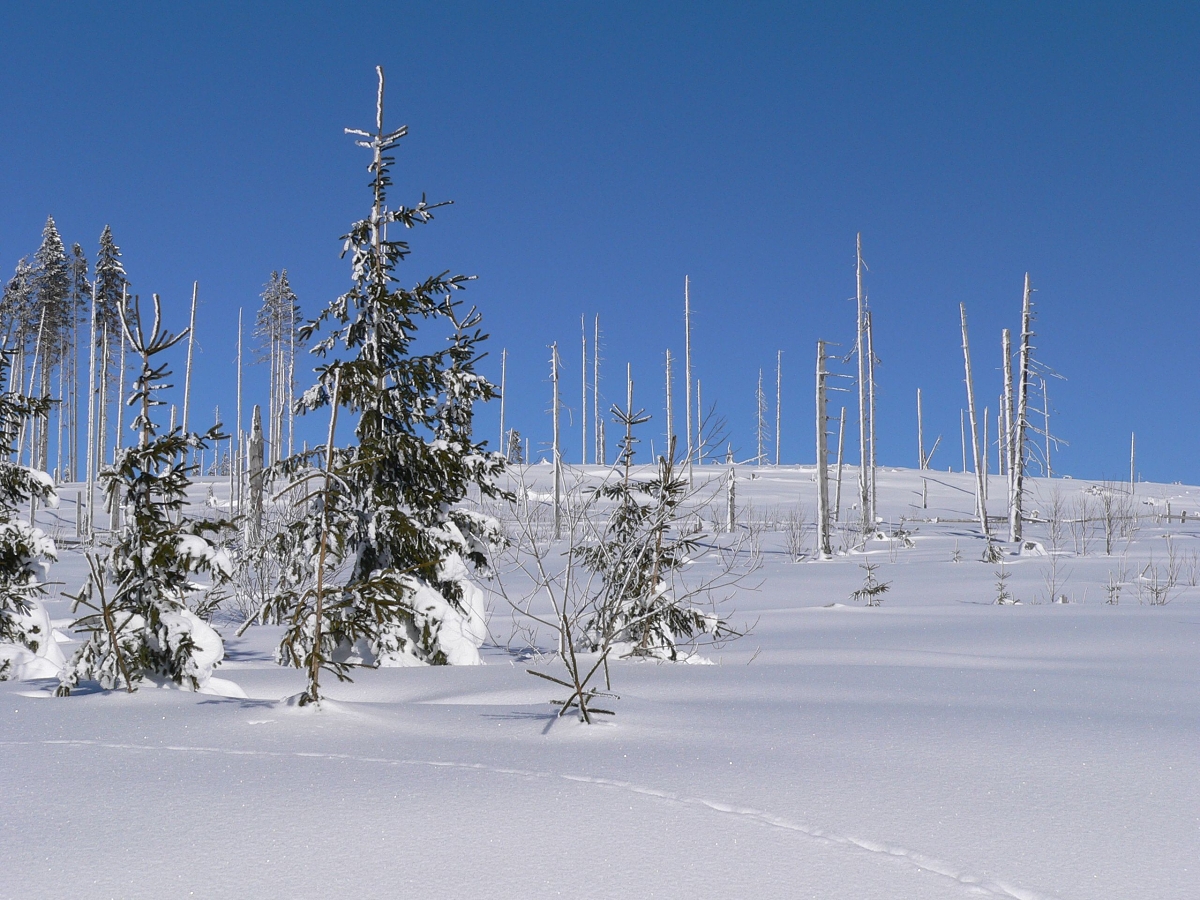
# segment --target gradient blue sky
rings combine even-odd
[[[372,123],[375,63],[389,73],[388,121],[411,126],[399,153],[394,201],[453,198],[457,204],[415,236],[405,281],[448,268],[480,276],[470,290],[493,337],[485,371],[498,377],[500,347],[510,350],[508,421],[536,442],[549,440],[548,343],[562,343],[567,401],[579,411],[579,314],[601,314],[606,362],[601,391],[622,398],[624,362],[632,361],[640,403],[660,411],[663,350],[682,351],[682,278],[693,278],[696,369],[744,456],[753,453],[754,387],[760,366],[771,382],[776,350],[784,350],[783,462],[813,461],[812,380],[815,340],[853,341],[854,235],[863,232],[879,357],[879,460],[886,465],[916,465],[915,388],[924,388],[928,437],[945,435],[934,465],[959,467],[958,415],[964,400],[957,303],[968,304],[979,393],[995,410],[1002,327],[1018,328],[1023,273],[1033,274],[1040,357],[1069,380],[1053,384],[1054,430],[1071,444],[1057,454],[1056,469],[1079,476],[1127,477],[1129,431],[1137,431],[1143,477],[1198,482],[1197,333],[1200,7],[1156,4],[690,4],[5,4],[0,14],[0,261],[6,278],[19,257],[35,251],[47,213],[93,257],[102,226],[111,223],[136,291],[160,292],[181,327],[193,278],[202,286],[198,405],[231,407],[237,307],[251,314],[271,269],[287,268],[306,312],[314,312],[349,284],[337,237],[367,209],[366,157],[341,130]],[[577,417],[567,435],[567,460],[578,459]],[[495,408],[480,412],[481,431],[494,435]],[[265,394],[265,373],[255,373],[251,386]]]

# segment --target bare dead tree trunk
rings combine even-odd
[[[665,355],[665,402],[666,436],[668,452],[670,462],[674,462],[675,433],[673,429],[673,379],[671,350],[667,349]]]
[[[1008,503],[1010,517],[1013,491],[1013,478],[1015,459],[1014,426],[1014,391],[1012,361],[1011,336],[1009,329],[1003,329],[1002,337],[1004,393],[1002,406],[1003,424],[1003,444],[1008,491]]]
[[[830,530],[828,471],[828,448],[827,441],[828,427],[826,382],[828,373],[826,369],[825,340],[817,340],[816,379],[816,437],[817,477],[817,529],[818,551],[824,560],[832,557]]]
[[[594,462],[600,465],[606,465],[606,456],[604,426],[600,413],[599,388],[599,373],[600,369],[599,344],[600,333],[598,313],[594,318],[593,344],[592,348],[593,358],[593,376],[592,380],[593,398],[593,418],[596,443],[594,458]]]
[[[260,539],[263,511],[264,435],[263,436],[261,407],[256,403],[252,410],[252,421],[249,445],[249,469],[250,515],[249,528],[251,541],[256,543]]]
[[[1044,409],[1044,416],[1045,458],[1046,478],[1052,478],[1051,447],[1052,442],[1050,426],[1050,407],[1048,393],[1048,385],[1045,378],[1041,378],[1040,381],[1043,399]]]
[[[1130,489],[1131,497],[1135,494],[1136,488],[1136,472],[1135,468],[1136,454],[1136,436],[1134,432],[1131,432],[1130,457]]]
[[[965,414],[965,410],[960,408],[960,433],[962,452],[962,471],[964,474],[968,471],[966,461],[966,437]]]
[[[581,408],[582,430],[581,453],[581,465],[587,466],[588,422],[588,361],[586,319],[585,315],[581,315],[582,355],[582,395]]]
[[[123,443],[125,397],[125,384],[127,360],[127,348],[126,337],[123,327],[121,333],[121,345],[118,372],[118,397],[116,415],[116,432],[114,438],[114,455],[122,449]]]
[[[781,364],[782,350],[777,350],[776,384],[775,447],[775,466],[780,465],[781,421]]]
[[[843,465],[843,459],[846,413],[845,407],[841,407],[840,415],[836,470],[836,481],[833,517],[834,521],[840,521],[840,511]]]
[[[96,307],[97,299],[95,282],[93,285],[90,316],[88,393],[87,440],[86,474],[87,498],[85,524],[86,538],[91,539],[93,535],[95,479],[96,475],[95,444],[95,427],[96,353]]]
[[[553,431],[552,453],[553,459],[553,515],[555,540],[560,540],[562,536],[562,514],[562,482],[560,440],[560,398],[559,375],[559,357],[556,343],[551,345],[552,355],[551,363],[552,367],[551,376],[553,391],[553,402],[552,409]]]
[[[876,423],[875,369],[876,360],[873,350],[873,321],[870,309],[866,313],[867,363],[868,369],[869,427],[869,443],[870,469],[869,473],[870,495],[871,529],[874,530],[876,521],[877,499]]]
[[[973,463],[976,476],[976,510],[984,537],[990,536],[987,519],[986,506],[984,496],[983,473],[980,463],[980,454],[979,437],[975,408],[973,381],[970,356],[965,303],[960,303],[960,309],[966,385],[972,443]]]
[[[1028,421],[1028,397],[1031,378],[1032,328],[1032,289],[1029,274],[1026,273],[1023,299],[1021,344],[1019,362],[1018,403],[1014,434],[1012,489],[1010,505],[1010,541],[1020,541],[1022,537],[1023,482],[1025,463],[1025,434]]]
[[[690,278],[685,275],[685,378],[687,391],[686,408],[687,444],[686,448],[689,483],[693,480],[693,440],[692,379],[690,292]],[[697,409],[697,419],[702,414]]]
[[[919,469],[924,470],[928,468],[927,461],[924,450],[923,435],[922,398],[922,393],[919,387],[916,394],[917,400],[917,419],[918,441],[918,449]]]
[[[502,349],[501,354],[501,372],[499,425],[500,429],[500,437],[498,448],[508,456],[507,449],[507,442],[505,422],[506,380],[506,363],[507,353],[506,349]]]
[[[758,379],[756,393],[756,456],[755,463],[761,467],[765,453],[766,401],[763,389],[763,373],[760,367],[758,374]]]
[[[870,494],[868,476],[870,464],[870,455],[867,432],[869,411],[867,393],[865,347],[865,307],[866,299],[863,288],[863,265],[861,233],[858,233],[856,243],[856,282],[857,310],[855,352],[857,360],[857,372],[859,416],[860,462],[858,477],[860,510],[862,518],[862,529],[865,536],[874,520],[870,512]]]
[[[237,442],[233,460],[236,471],[236,476],[234,481],[235,489],[236,512],[231,513],[237,516],[242,510],[242,483],[241,462],[244,451],[242,421],[242,354],[243,334],[242,309],[239,307],[238,324],[236,387],[236,433]]]
[[[983,434],[981,447],[980,462],[982,468],[983,484],[983,497],[986,501],[989,495],[988,474],[988,447],[989,409],[985,406],[982,418],[982,430]]]
[[[194,281],[190,312],[184,387],[182,428],[185,434],[189,431],[190,417],[189,419],[195,329],[198,292],[198,281]]]

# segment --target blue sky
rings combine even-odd
[[[199,407],[231,406],[237,307],[252,311],[271,270],[285,267],[308,313],[348,286],[338,238],[367,208],[365,156],[341,130],[372,123],[376,63],[388,70],[388,121],[411,126],[399,153],[393,201],[454,198],[456,204],[414,237],[407,282],[447,268],[480,276],[468,294],[484,313],[493,351],[483,369],[498,378],[500,348],[510,351],[508,421],[538,444],[550,438],[547,344],[560,341],[574,422],[567,433],[567,460],[578,458],[579,316],[599,313],[604,333],[602,391],[610,401],[623,397],[623,364],[632,363],[639,403],[660,412],[663,350],[681,352],[683,275],[693,279],[696,370],[742,456],[753,454],[754,388],[760,366],[770,383],[777,349],[784,351],[783,462],[813,461],[812,374],[816,339],[853,343],[854,233],[862,231],[879,358],[879,460],[886,465],[916,465],[915,389],[924,389],[927,439],[944,434],[934,465],[959,467],[958,416],[964,401],[957,304],[968,306],[980,403],[999,393],[1000,328],[1018,329],[1023,273],[1038,290],[1038,356],[1068,379],[1051,385],[1054,431],[1071,443],[1057,453],[1055,469],[1082,477],[1127,477],[1129,432],[1138,432],[1140,473],[1155,480],[1200,481],[1195,346],[1200,225],[1198,13],[1194,6],[988,3],[907,4],[264,4],[6,5],[0,13],[0,259],[6,278],[19,257],[35,251],[47,213],[92,256],[103,224],[111,224],[137,291],[160,293],[180,327],[194,278],[201,288]],[[480,411],[481,432],[495,433],[495,408]],[[265,371],[250,382],[265,394]]]

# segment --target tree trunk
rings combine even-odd
[[[816,377],[816,442],[818,551],[824,560],[832,557],[830,528],[828,477],[828,457],[827,434],[828,428],[826,384],[827,378],[825,350],[825,342],[818,339],[817,346]]]
[[[964,303],[960,303],[960,309],[966,385],[967,389],[968,411],[972,441],[973,463],[976,476],[976,510],[984,536],[989,538],[990,532],[988,526],[983,481],[983,474],[980,462],[980,452],[974,396],[966,316]]]

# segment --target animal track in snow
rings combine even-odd
[[[468,770],[533,779],[560,780],[609,788],[682,805],[703,808],[722,814],[733,815],[768,826],[800,834],[818,840],[873,854],[906,860],[918,869],[940,876],[971,890],[972,894],[1020,900],[1052,900],[1048,896],[997,880],[974,875],[946,862],[919,852],[889,844],[837,833],[819,827],[798,823],[766,811],[601,777],[520,769],[464,762],[360,756],[350,754],[309,751],[267,751],[183,745],[140,745],[77,739],[36,741],[0,741],[0,746],[75,746],[128,751],[189,753],[272,758],[325,759],[395,767],[406,766]]]

